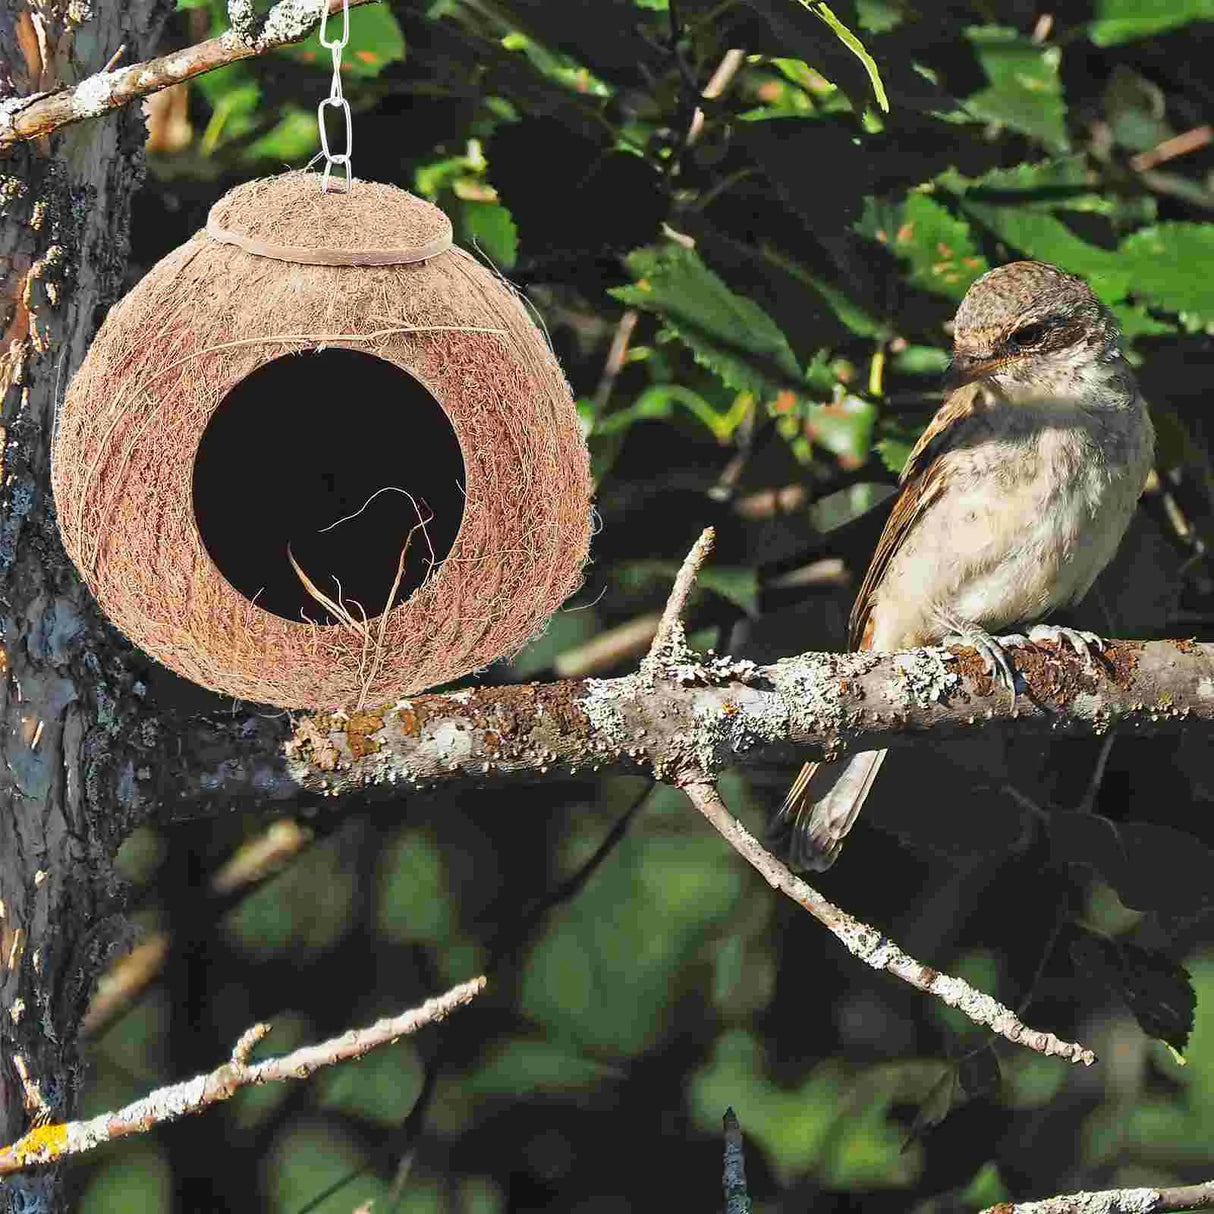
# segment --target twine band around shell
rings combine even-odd
[[[331,266],[379,266],[412,264],[427,261],[449,250],[453,242],[453,232],[448,221],[447,230],[420,246],[398,248],[351,250],[319,246],[283,245],[251,237],[247,234],[222,227],[209,215],[205,231],[208,237],[219,243],[232,245],[255,256],[299,264]]]

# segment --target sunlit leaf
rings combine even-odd
[[[858,37],[842,23],[828,5],[820,0],[797,0],[805,7],[826,24],[847,49],[860,60],[869,78],[876,99],[881,110],[888,112],[890,107],[877,64]]]
[[[853,395],[847,395],[830,404],[815,404],[808,407],[807,430],[814,443],[839,457],[841,466],[848,468],[858,468],[868,457],[878,409],[871,403]]]
[[[988,268],[968,223],[926,193],[913,192],[903,205],[883,218],[872,208],[861,222],[861,229],[883,243],[910,267],[910,281],[916,285],[958,301],[975,279]]]
[[[1097,46],[1109,46],[1177,28],[1196,20],[1214,20],[1214,0],[1170,0],[1166,3],[1147,3],[1142,0],[1097,0],[1094,19],[1089,28],[1090,38]]]
[[[315,111],[308,111],[298,107],[289,105],[284,108],[283,115],[270,131],[256,139],[244,149],[243,158],[251,160],[269,160],[288,165],[302,159],[319,148],[319,138]]]
[[[1214,323],[1214,273],[1209,272],[1214,265],[1214,224],[1172,222],[1142,229],[1122,242],[1118,255],[1124,262],[1130,277],[1132,294],[1152,305],[1189,316],[1204,324]]]
[[[964,106],[976,118],[1001,124],[1036,139],[1052,151],[1066,151],[1068,142],[1065,124],[1065,108],[1059,74],[1060,49],[1036,44],[1015,29],[998,26],[969,27],[966,33],[989,80],[989,87],[967,98]]]

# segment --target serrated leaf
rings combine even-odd
[[[927,194],[912,193],[901,210],[895,231],[880,229],[890,250],[911,267],[910,279],[913,284],[958,301],[975,279],[989,267],[979,250],[969,224]]]
[[[1124,262],[1135,296],[1155,306],[1193,318],[1203,324],[1214,323],[1214,224],[1170,222],[1139,230],[1121,242],[1118,257]]]
[[[1052,263],[1084,278],[1104,301],[1111,304],[1125,298],[1133,275],[1125,260],[1117,253],[1099,248],[1084,241],[1054,215],[1011,205],[999,206],[976,202],[965,196],[960,202],[964,211],[1017,251],[1032,258]]]
[[[983,26],[967,28],[966,33],[989,80],[990,86],[965,100],[965,109],[977,118],[998,123],[1036,139],[1051,150],[1064,151],[1069,146],[1065,126],[1065,108],[1059,74],[1060,52],[1058,48],[1038,45],[1015,29],[999,26]]]
[[[1098,46],[1105,47],[1174,29],[1196,20],[1214,20],[1214,0],[1169,0],[1168,4],[1158,3],[1148,5],[1141,0],[1098,0],[1095,18],[1089,26],[1090,39]]]
[[[908,460],[914,445],[913,442],[898,438],[884,437],[874,444],[874,449],[887,469],[896,475],[900,475]]]
[[[628,266],[637,279],[636,284],[612,289],[610,293],[625,304],[658,314],[672,334],[688,346],[697,362],[714,372],[728,386],[763,399],[801,380],[802,373],[786,337],[768,314],[753,301],[732,291],[702,260],[695,251],[674,243],[662,247],[637,250],[628,257]]]

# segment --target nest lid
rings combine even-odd
[[[353,179],[349,191],[322,192],[320,174],[302,170],[250,181],[228,192],[211,208],[206,225],[207,236],[218,242],[234,245],[253,255],[303,264],[374,266],[421,262],[442,254],[452,246],[452,225],[440,208],[392,185]]]

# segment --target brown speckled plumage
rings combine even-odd
[[[1132,372],[1121,355],[1121,335],[1115,318],[1082,280],[1044,262],[1020,261],[993,269],[973,283],[955,315],[950,394],[918,441],[902,473],[902,486],[854,606],[851,623],[853,647],[884,652],[938,642],[951,633],[1001,654],[991,633],[1038,621],[1083,597],[1120,542],[1151,465],[1153,430]],[[861,752],[842,762],[805,765],[778,816],[791,830],[790,859],[799,867],[822,869],[832,864],[880,768],[885,752]]]

